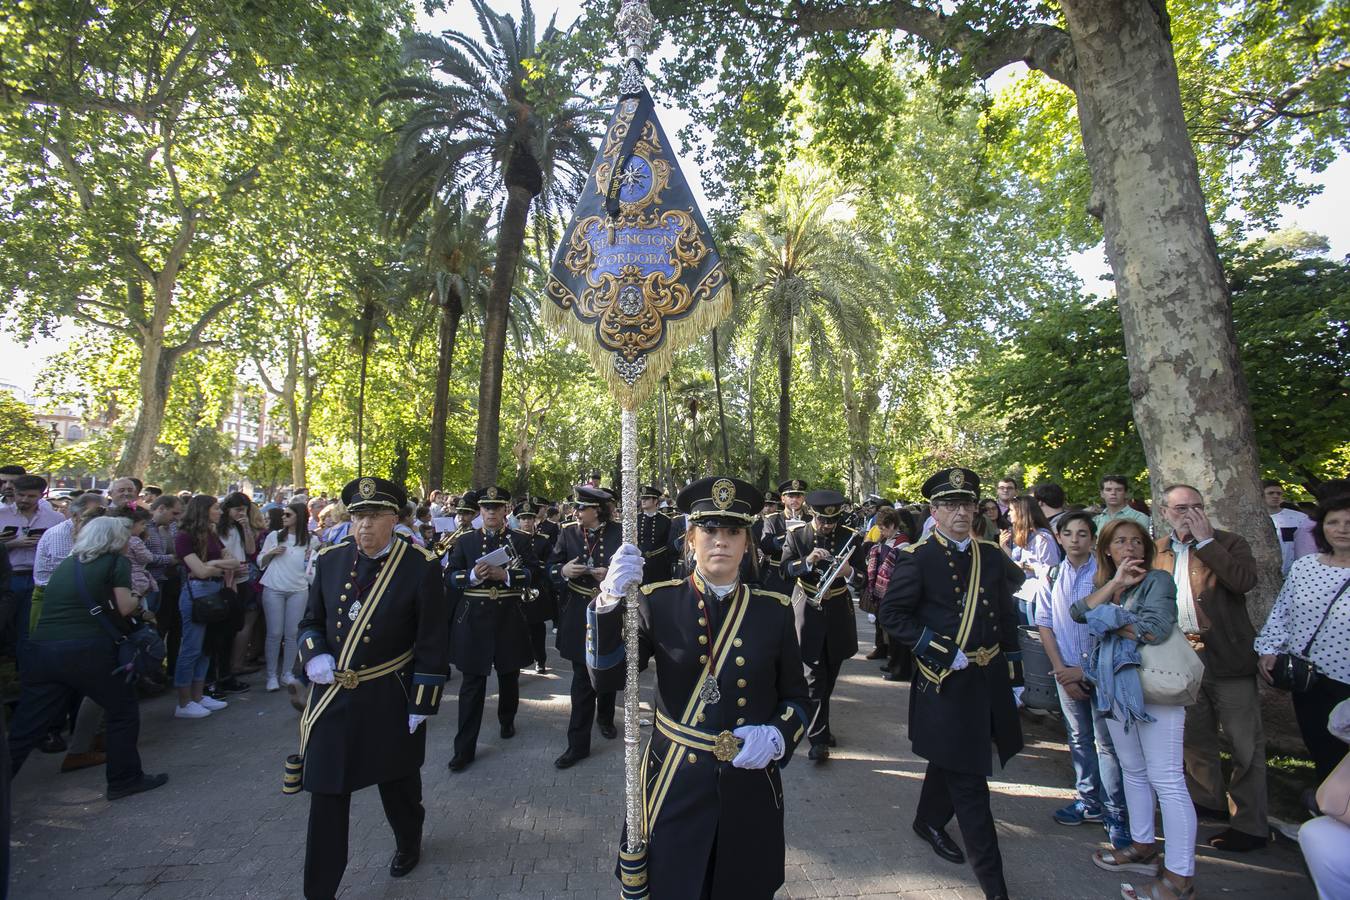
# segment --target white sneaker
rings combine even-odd
[[[177,706],[173,716],[176,718],[185,718],[196,719],[208,717],[212,712],[197,702],[190,701],[189,704]]]
[[[280,678],[280,682],[282,686],[288,687],[294,684],[298,684],[301,682],[291,672],[287,671],[282,674]]]
[[[274,692],[280,690],[280,684],[276,676],[268,676],[266,683],[265,690],[268,692]]]
[[[224,701],[218,700],[205,694],[202,699],[198,702],[202,707],[209,711],[213,711],[225,709],[229,704]]]

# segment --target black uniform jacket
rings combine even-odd
[[[451,550],[445,576],[446,584],[455,597],[451,623],[451,662],[466,674],[487,675],[495,665],[498,672],[516,671],[534,661],[523,607],[527,603],[536,569],[533,536],[520,531],[508,529],[496,533],[477,528],[460,536]],[[470,578],[477,559],[507,545],[514,558],[507,568],[510,582],[484,581],[471,585]]]
[[[607,567],[610,559],[622,542],[622,526],[616,522],[604,523],[591,533],[576,522],[570,522],[562,528],[555,543],[549,562],[549,572],[557,592],[558,613],[556,646],[562,657],[576,663],[585,663],[584,639],[587,603],[598,591],[599,583],[588,574],[575,579],[567,579],[561,575],[562,565],[569,561],[579,561],[591,567]]]
[[[548,563],[556,536],[551,537],[540,530],[531,535],[532,565],[531,590],[534,598],[523,605],[526,622],[532,624],[542,623],[555,618],[557,614],[557,607],[555,586],[548,574]]]
[[[788,532],[806,524],[800,519],[787,520],[783,512],[777,512],[758,520],[752,528],[752,536],[759,551],[763,557],[764,564],[761,570],[761,581],[767,589],[791,595],[793,582],[781,573],[781,561]]]
[[[642,552],[644,559],[642,583],[647,584],[671,579],[672,561],[676,552],[671,540],[671,518],[659,512],[650,515],[639,510],[637,517],[637,545]]]
[[[783,796],[779,766],[786,765],[809,720],[808,696],[788,597],[741,585],[720,602],[695,573],[688,578],[643,586],[639,607],[641,667],[655,657],[657,722],[643,758],[644,815],[648,834],[648,872],[653,900],[699,898],[716,841],[712,897],[770,898],[784,880]],[[718,760],[712,752],[672,740],[662,720],[673,720],[708,736],[747,724],[775,726],[784,739],[784,758],[762,770],[742,769]],[[589,664],[596,691],[623,690],[626,672],[621,605],[600,615],[589,605]],[[698,702],[710,645],[724,660],[717,678],[721,697],[714,705]],[[722,634],[724,622],[735,628]]]
[[[990,741],[996,743],[1002,765],[1023,747],[1021,728],[1011,688],[1011,663],[1020,660],[1017,606],[1013,593],[1025,577],[996,544],[973,540],[965,552],[935,529],[926,539],[900,548],[877,618],[891,637],[914,649],[919,664],[910,696],[909,734],[915,753],[948,769],[971,774],[992,774]],[[924,659],[931,641],[961,649],[972,662],[958,672]],[[980,554],[979,580],[972,592],[970,583],[975,551]],[[976,657],[987,658],[983,666]]]
[[[793,586],[792,596],[803,660],[814,665],[828,653],[829,660],[838,663],[851,657],[858,651],[857,629],[851,596],[845,579],[837,578],[818,608],[807,600],[818,591],[819,580],[831,566],[830,560],[809,566],[804,559],[817,547],[822,547],[835,557],[856,532],[840,523],[830,535],[818,534],[811,523],[789,529],[781,555],[780,572]],[[849,550],[849,561],[854,570],[849,583],[862,583],[866,565],[858,538]]]
[[[387,554],[378,560],[359,554],[353,539],[320,550],[306,611],[298,627],[299,653],[304,662],[324,653],[333,655],[338,672],[367,673],[410,653],[409,660],[390,673],[342,688],[341,684],[311,685],[301,728],[320,703],[323,709],[309,726],[304,755],[303,788],[316,793],[340,794],[414,775],[423,764],[426,727],[408,733],[409,714],[433,715],[437,712],[447,669],[446,600],[436,555],[396,538]]]

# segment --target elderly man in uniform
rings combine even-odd
[[[557,768],[565,770],[589,755],[592,723],[598,719],[600,734],[609,740],[618,736],[614,722],[615,690],[596,692],[587,669],[584,646],[587,605],[598,592],[600,583],[608,572],[609,561],[622,542],[622,527],[609,518],[610,494],[602,489],[582,484],[575,489],[577,520],[562,527],[551,556],[549,572],[557,589],[558,615],[557,648],[561,656],[572,663],[571,703],[567,750],[554,761]]]
[[[395,536],[394,529],[407,498],[403,489],[384,479],[365,477],[353,480],[342,490],[342,500],[351,514],[353,538],[320,550],[306,613],[299,624],[300,654],[310,689],[301,722],[301,753],[287,761],[285,791],[293,794],[303,788],[312,794],[304,866],[304,895],[311,900],[331,900],[337,892],[347,861],[351,793],[376,784],[397,844],[389,869],[392,877],[404,876],[418,864],[424,817],[420,772],[425,750],[425,719],[437,712],[447,669],[447,613],[440,569],[435,555]]]
[[[640,510],[637,520],[637,545],[644,557],[643,583],[647,584],[671,579],[672,570],[671,519],[658,510],[662,492],[654,486],[643,485],[639,493]]]
[[[464,534],[453,544],[446,573],[446,586],[458,595],[451,626],[451,659],[464,675],[459,691],[458,729],[449,770],[459,772],[473,762],[485,704],[487,676],[494,667],[497,671],[499,691],[498,716],[501,738],[508,739],[515,735],[514,719],[519,705],[519,670],[530,663],[533,657],[528,628],[521,605],[536,572],[532,536],[506,526],[506,511],[511,500],[508,490],[493,486],[476,491],[483,527]],[[494,553],[507,557],[503,562],[480,561]]]
[[[1024,746],[1011,686],[1022,684],[1015,592],[1025,576],[995,544],[975,540],[971,530],[977,510],[979,478],[966,468],[950,468],[933,475],[923,486],[923,496],[931,502],[936,526],[925,539],[900,549],[878,616],[891,638],[913,648],[919,670],[910,694],[909,732],[914,752],[929,761],[912,829],[944,859],[960,864],[966,857],[944,828],[955,814],[978,880],[988,899],[1008,896],[989,797],[988,778],[992,773],[991,740],[1003,765]]]
[[[784,578],[793,584],[792,603],[814,713],[806,734],[811,746],[808,757],[820,764],[829,758],[829,748],[837,743],[830,727],[830,700],[842,664],[858,651],[857,630],[848,583],[856,581],[865,570],[860,534],[839,521],[845,512],[845,497],[838,491],[824,489],[810,492],[805,500],[813,515],[812,521],[789,532],[783,547],[780,568]],[[816,596],[837,560],[840,566],[818,602]]]

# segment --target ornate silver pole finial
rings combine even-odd
[[[647,0],[623,0],[620,10],[616,18],[616,30],[624,46],[625,58],[620,85],[620,93],[626,95],[641,93],[642,85],[642,61],[645,55],[646,44],[654,28],[655,20],[649,8]]]

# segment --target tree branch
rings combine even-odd
[[[56,158],[66,172],[80,200],[81,207],[86,211],[91,211],[93,204],[93,197],[73,156],[63,140],[56,140],[44,139],[41,145]]]
[[[806,0],[789,8],[785,20],[802,36],[839,31],[904,31],[938,48],[956,52],[970,64],[979,78],[987,78],[1005,66],[1019,61],[1076,90],[1076,62],[1069,35],[1060,28],[1046,24],[1030,24],[1003,32],[986,34],[937,11],[913,3],[888,0],[878,3],[825,7]]]
[[[54,91],[48,92],[18,88],[0,81],[0,104],[9,105],[25,104],[62,109],[85,113],[96,112],[110,112],[131,117],[141,122],[149,121],[150,111],[145,105],[78,91]]]
[[[1259,111],[1242,123],[1230,123],[1222,129],[1230,135],[1228,149],[1236,150],[1249,139],[1280,118],[1304,118],[1338,108],[1334,106],[1321,110],[1307,110],[1299,111],[1288,109],[1292,104],[1303,96],[1319,81],[1325,78],[1350,78],[1350,56],[1344,56],[1317,69],[1295,82],[1273,97],[1261,100],[1258,105]]]
[[[222,297],[206,309],[192,326],[183,341],[173,348],[166,348],[165,352],[172,352],[178,356],[204,346],[221,346],[221,342],[207,341],[203,340],[202,335],[205,329],[222,313],[232,305],[250,296],[262,288],[285,276],[291,265],[288,264],[279,271],[271,275],[259,277],[243,289]]]

